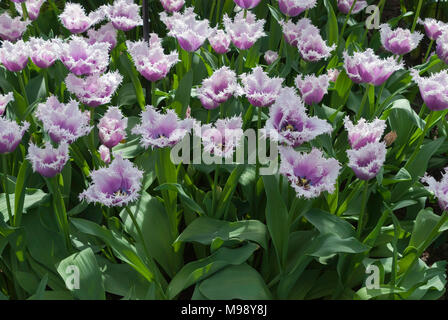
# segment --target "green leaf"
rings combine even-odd
[[[25,159],[20,167],[16,182],[15,188],[14,215],[14,226],[20,226],[22,214],[23,212],[25,199],[26,187],[26,182],[30,173],[28,160]]]
[[[35,189],[27,188],[25,193],[25,198],[23,202],[23,211],[25,212],[40,203],[44,202],[50,198],[48,194],[39,189]],[[4,220],[6,223],[9,219],[7,212],[6,198],[5,194],[0,194],[0,211],[3,215]],[[15,199],[15,195],[11,194],[10,197],[12,210],[15,212],[15,205],[16,201]]]
[[[93,252],[91,248],[87,248],[80,252],[73,254],[60,262],[57,267],[58,272],[65,282],[71,283],[76,286],[71,290],[76,297],[82,300],[105,300],[105,292],[101,273]],[[76,287],[77,283],[76,276],[79,275],[79,288]]]
[[[245,240],[254,241],[267,250],[267,230],[264,224],[257,220],[248,220],[233,222],[224,221],[203,216],[196,219],[191,223],[187,227],[178,238],[175,242],[196,242],[207,245],[211,244],[214,240],[218,238],[226,241],[234,239],[242,241]]]
[[[148,268],[133,246],[126,241],[123,237],[116,233],[87,220],[76,218],[72,218],[71,223],[80,231],[84,233],[98,237],[111,247],[116,254],[118,258],[126,262],[146,278],[150,282],[154,280],[154,275]]]
[[[233,299],[252,300],[266,300],[271,299],[271,295],[262,277],[255,269],[244,263],[236,266],[229,266],[203,281],[199,284],[199,290],[204,297],[213,300],[229,300]]]
[[[180,184],[174,183],[167,183],[160,185],[153,190],[157,191],[162,190],[167,190],[176,191],[179,195],[183,204],[194,212],[196,212],[202,215],[206,214],[205,213],[201,207],[188,195],[186,193]]]
[[[230,175],[220,195],[218,202],[216,217],[220,218],[226,216],[234,193],[238,184],[238,181],[241,175],[245,171],[245,166],[241,165],[237,165],[233,170]]]
[[[354,228],[351,224],[344,220],[336,216],[324,211],[314,208],[312,208],[304,214],[305,218],[319,230],[321,234],[325,234],[332,233],[337,235],[342,239],[356,236],[356,232]]]
[[[266,212],[266,220],[270,235],[271,235],[280,265],[283,266],[287,253],[288,247],[289,227],[288,211],[278,188],[279,184],[275,176],[262,176],[267,197]]]
[[[135,94],[137,98],[137,101],[141,109],[143,110],[146,104],[145,97],[141,83],[138,76],[138,73],[134,66],[131,62],[131,59],[128,54],[121,54],[119,58],[120,63],[119,64],[120,73],[128,75],[132,82],[134,86]]]
[[[238,265],[244,263],[253,253],[258,247],[258,246],[252,243],[248,243],[239,248],[232,249],[225,247],[220,248],[208,257],[189,263],[182,268],[171,281],[167,289],[167,294],[169,299],[173,299],[175,297],[183,290],[196,283],[209,277],[225,267],[229,265]]]
[[[181,108],[176,108],[176,113],[182,118],[184,117],[188,106],[189,106],[190,102],[192,85],[193,85],[193,69],[190,70],[190,71],[186,73],[180,81],[175,96],[175,101],[177,101],[181,103]]]
[[[339,253],[359,253],[367,251],[370,247],[363,244],[353,237],[342,239],[335,234],[328,233],[326,234],[322,234],[315,239],[307,253],[308,255],[316,257],[328,257],[334,254]]]
[[[331,4],[328,0],[324,0],[324,4],[327,10],[327,21],[326,28],[327,38],[329,45],[332,45],[338,42],[338,23],[333,8]]]

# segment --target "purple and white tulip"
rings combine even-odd
[[[251,9],[255,7],[259,4],[261,0],[234,0],[234,1],[240,8],[247,9]]]
[[[25,0],[25,3],[28,14],[30,20],[35,20],[38,18],[42,4],[47,0]],[[15,3],[15,7],[18,12],[23,17],[23,13],[21,4],[17,3]]]
[[[45,103],[42,103],[37,106],[36,117],[43,123],[43,127],[53,141],[57,143],[64,141],[70,144],[77,140],[79,138],[88,134],[93,128],[89,125],[90,115],[88,111],[83,112],[80,110],[77,101],[72,100],[66,104],[60,103],[55,96],[50,96]]]
[[[339,11],[340,11],[345,14],[348,14],[355,0],[338,0],[337,6],[338,6]],[[353,8],[351,12],[351,14],[356,14],[360,12],[369,5],[368,4],[367,2],[362,0],[358,0]]]
[[[40,148],[32,143],[29,144],[27,159],[31,162],[33,171],[38,173],[43,176],[47,178],[51,178],[55,176],[61,172],[69,159],[69,149],[67,143],[63,142],[56,148],[53,147],[50,142],[46,142],[44,147]]]
[[[441,35],[443,31],[448,25],[448,24],[445,23],[441,21],[431,18],[427,18],[423,20],[419,18],[418,22],[424,26],[425,32],[428,38],[432,40],[437,40],[437,38]]]
[[[109,64],[109,50],[110,44],[102,42],[98,42],[92,45],[88,43],[85,39],[74,35],[69,42],[61,44],[61,53],[60,60],[69,70],[71,72],[78,76],[85,75],[90,75],[102,73],[106,70]]]
[[[111,160],[111,153],[109,148],[104,145],[101,145],[99,148],[98,152],[99,152],[101,159],[104,163],[109,164]]]
[[[24,133],[28,130],[29,126],[28,122],[24,121],[20,127],[15,121],[9,120],[3,117],[0,117],[0,154],[7,154],[13,152],[17,147],[20,143],[23,137]]]
[[[224,54],[228,52],[231,41],[231,39],[229,35],[224,32],[224,30],[220,30],[214,29],[213,33],[208,37],[208,40],[214,51],[219,54]]]
[[[335,184],[338,177],[341,166],[337,160],[333,158],[326,159],[320,150],[313,148],[310,153],[303,153],[294,151],[291,147],[280,147],[280,152],[281,164],[279,172],[287,178],[294,189],[298,197],[303,197],[309,199],[318,197],[324,190],[332,194],[335,190]]]
[[[13,18],[6,12],[0,15],[0,37],[2,40],[6,40],[14,42],[21,38],[23,34],[26,30],[31,21],[22,21],[20,17]]]
[[[298,43],[298,48],[301,55],[304,60],[310,62],[315,62],[320,60],[329,58],[331,56],[331,52],[336,48],[336,44],[329,47],[319,34],[315,34],[304,32]]]
[[[131,30],[136,27],[143,25],[143,20],[140,15],[140,5],[135,4],[133,0],[115,0],[113,5],[108,5],[104,7],[104,11],[107,18],[117,30],[127,31]]]
[[[40,38],[36,38],[32,37],[29,41],[30,53],[30,57],[34,64],[40,68],[44,69],[49,67],[53,65],[60,57],[61,47],[62,41],[56,38],[48,40],[44,40]]]
[[[3,41],[2,45],[0,48],[0,63],[8,70],[12,72],[18,72],[25,68],[27,64],[30,53],[29,45],[22,40],[20,40],[15,43],[12,43],[8,41]]]
[[[91,175],[92,182],[88,188],[79,195],[80,200],[84,200],[90,203],[96,203],[104,205],[108,207],[124,206],[135,201],[139,198],[141,189],[141,181],[143,177],[143,172],[136,167],[128,159],[123,159],[121,155],[116,155],[113,161],[108,167],[99,169],[92,172]]]
[[[98,123],[99,137],[102,144],[109,148],[113,148],[126,138],[126,131],[128,120],[126,117],[125,118],[118,107],[110,107],[105,114]]]
[[[329,85],[329,80],[328,75],[324,74],[319,76],[311,75],[305,75],[304,79],[300,75],[296,77],[295,81],[296,85],[301,93],[302,98],[307,105],[311,105],[314,103],[318,104],[322,101],[323,97],[327,92]]]
[[[235,151],[235,150],[240,144],[244,133],[242,127],[243,122],[241,116],[235,116],[235,117],[224,119],[218,119],[214,125],[208,124],[202,126],[200,130],[200,134],[203,146],[205,151],[217,157],[231,158]]]
[[[59,18],[66,29],[68,29],[71,33],[76,34],[82,33],[86,31],[91,27],[96,24],[104,20],[104,13],[102,8],[92,12],[88,16],[83,7],[78,3],[66,3],[64,10],[59,16]]]
[[[384,120],[376,119],[369,123],[365,119],[361,118],[355,126],[347,115],[344,119],[344,126],[348,133],[348,138],[350,146],[354,149],[357,150],[371,143],[377,143],[380,141],[386,127],[386,123]]]
[[[179,61],[178,54],[175,50],[169,54],[165,54],[159,36],[153,33],[150,37],[149,44],[142,41],[133,42],[129,41],[126,41],[128,51],[132,58],[138,72],[148,80],[154,82],[166,77],[171,68]]]
[[[307,34],[315,36],[319,36],[319,29],[313,25],[309,18],[302,18],[294,24],[291,20],[285,21],[281,21],[279,22],[282,27],[283,36],[287,43],[295,47],[297,47],[302,36],[302,35]]]
[[[276,61],[279,57],[277,52],[271,50],[267,50],[264,55],[264,59],[268,65],[270,65]]]
[[[181,10],[185,3],[185,0],[160,0],[161,3],[164,10],[170,13],[176,12]]]
[[[110,44],[109,50],[111,50],[116,47],[117,41],[117,31],[113,26],[110,22],[102,26],[97,30],[93,29],[89,29],[87,32],[88,37],[88,41],[87,42],[91,45],[95,44],[96,43],[106,43]]]
[[[389,24],[382,24],[380,27],[381,42],[384,48],[388,51],[394,54],[399,55],[403,55],[408,53],[415,49],[423,38],[423,34],[417,31],[412,33],[408,29],[397,28],[394,30],[391,29]]]
[[[417,70],[412,69],[411,72],[413,79],[418,85],[423,100],[428,108],[433,111],[438,111],[448,109],[448,70],[443,70],[437,73],[432,74],[428,77],[421,77]]]
[[[385,59],[382,59],[375,55],[373,49],[369,48],[363,52],[356,52],[350,57],[347,52],[344,52],[344,67],[349,78],[356,83],[368,83],[377,86],[382,84],[396,71],[404,68],[403,62],[398,63],[394,57],[389,57]]]
[[[349,159],[349,163],[348,165],[354,172],[357,177],[362,180],[369,180],[376,177],[383,165],[386,157],[386,153],[387,151],[385,142],[373,142],[366,144],[362,147],[358,149],[347,150],[347,155]]]
[[[445,168],[442,174],[442,177],[440,181],[436,181],[434,177],[430,176],[427,172],[421,180],[422,183],[425,183],[429,186],[424,186],[428,191],[434,194],[438,201],[440,208],[444,211],[448,210],[448,177],[447,172],[448,168]]]
[[[306,10],[310,9],[316,6],[317,0],[279,0],[279,8],[282,13],[290,17],[294,17],[299,15]]]
[[[190,52],[194,52],[200,48],[206,39],[210,36],[213,31],[209,26],[209,22],[207,19],[201,20],[196,19],[197,16],[194,12],[192,7],[190,7],[185,9],[184,13],[174,12],[172,16],[168,16],[165,12],[160,13],[160,20],[166,25],[169,30],[168,35],[174,37],[178,40],[179,44],[183,50]]]
[[[447,64],[448,64],[448,28],[444,28],[441,35],[437,38],[436,43],[436,53],[439,58]]]
[[[227,101],[238,89],[237,78],[235,72],[228,67],[224,66],[214,72],[212,76],[204,80],[201,87],[197,90],[198,96],[204,108],[209,109],[213,109],[217,107],[221,104]]]
[[[271,78],[264,72],[262,68],[258,66],[252,70],[252,74],[245,74],[239,75],[242,81],[243,87],[243,92],[251,104],[256,107],[264,107],[269,106],[274,103],[278,96],[282,87],[282,84],[284,80],[283,78]]]
[[[233,43],[238,49],[242,50],[246,50],[252,47],[259,38],[266,36],[266,34],[263,29],[265,23],[264,19],[257,20],[255,15],[251,12],[246,12],[246,17],[244,12],[240,10],[236,15],[233,20],[229,18],[227,14],[224,14],[223,21],[225,29],[227,33],[231,38]]]
[[[95,107],[109,103],[113,95],[120,84],[123,78],[118,71],[101,74],[103,75],[96,74],[83,78],[77,77],[73,74],[69,74],[65,80],[66,86],[68,91],[76,95],[80,102],[90,107]]]
[[[317,117],[307,117],[306,110],[300,97],[296,95],[294,89],[290,88],[283,88],[275,103],[270,107],[268,120],[266,121],[266,125],[263,131],[274,141],[293,147],[297,147],[304,143],[312,140],[318,136],[326,133],[330,134],[332,130],[331,126],[328,122]]]
[[[147,106],[145,111],[142,111],[141,116],[141,123],[136,126],[132,129],[132,133],[136,135],[140,135],[140,144],[145,148],[151,147],[152,149],[159,148],[171,147],[175,145],[184,138],[185,135],[191,131],[196,121],[191,118],[180,120],[174,110],[169,109],[166,114],[162,114],[156,111],[153,106]]]

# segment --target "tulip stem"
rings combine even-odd
[[[433,117],[434,113],[435,112],[431,111],[426,121],[425,127],[413,152],[411,156],[405,166],[405,169],[409,169],[409,167],[415,159],[419,152],[422,145],[424,141],[424,139],[430,128],[430,123]],[[424,107],[423,105],[422,109]]]
[[[364,184],[364,187],[362,199],[362,204],[361,211],[359,216],[357,232],[359,240],[361,238],[363,226],[365,223],[365,215],[367,202],[368,198],[368,195],[369,183],[367,179]]]
[[[46,69],[44,69],[43,72],[45,84],[46,92],[46,96],[49,97],[50,95],[50,91],[48,77],[48,70]]]
[[[423,62],[424,64],[427,60],[433,45],[434,41],[435,40],[431,40],[426,53],[424,58]]]
[[[22,14],[23,20],[27,20],[29,16],[25,2],[22,2],[21,4],[22,10]]]
[[[423,1],[421,0],[419,0],[417,7],[417,8],[414,19],[413,24],[411,29],[411,33],[413,33],[415,30],[418,18],[419,18],[420,13]]]
[[[365,103],[367,99],[369,90],[369,85],[367,85],[367,87],[363,96],[360,107],[357,114],[356,119],[359,120],[362,116],[363,111]]]
[[[49,188],[52,195],[53,201],[53,206],[60,230],[64,235],[66,243],[67,248],[70,252],[72,248],[70,237],[69,225],[64,201],[60,190],[59,179],[61,178],[61,174],[57,174],[55,177],[49,178],[47,184]]]
[[[258,114],[257,131],[256,150],[256,164],[255,183],[255,197],[256,195],[256,188],[259,177],[260,165],[258,154],[259,148],[259,138],[261,126],[261,116],[262,110],[261,112],[261,107],[258,107]]]
[[[1,155],[2,161],[2,171],[3,180],[2,178],[3,185],[3,189],[5,193],[7,208],[9,220],[9,223],[12,227],[13,223],[13,219],[11,206],[9,193],[7,189],[7,183],[8,165],[7,156],[8,155],[5,154]]]
[[[342,41],[347,24],[351,14],[357,2],[357,0],[354,0],[346,17],[344,21],[343,28],[342,26],[341,32],[338,38],[338,46],[339,46],[341,41]]]
[[[217,194],[217,188],[219,180],[219,175],[220,165],[216,163],[216,167],[214,175],[213,191],[212,198],[212,215],[215,216],[215,212],[217,199],[216,200]]]

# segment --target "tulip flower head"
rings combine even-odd
[[[427,172],[421,180],[421,182],[428,185],[424,187],[430,192],[433,193],[436,198],[438,199],[438,203],[441,209],[444,211],[448,210],[448,192],[447,194],[448,186],[448,177],[447,173],[448,167],[443,170],[441,181],[436,181],[434,177],[430,176]]]
[[[61,55],[60,60],[69,70],[71,72],[78,76],[85,75],[90,75],[102,73],[106,70],[109,64],[109,50],[110,44],[102,42],[98,42],[91,45],[83,38],[74,35],[69,41],[61,45]]]
[[[212,34],[210,35],[208,39],[210,44],[215,52],[219,54],[223,54],[228,52],[231,41],[231,39],[229,35],[224,32],[224,30],[220,30],[214,29]]]
[[[445,23],[441,21],[431,18],[427,18],[423,20],[419,18],[418,23],[423,25],[427,36],[429,38],[432,40],[437,40],[437,38],[441,35],[443,31],[448,25],[448,24]]]
[[[129,119],[125,118],[118,107],[109,107],[108,111],[104,115],[99,122],[98,126],[99,132],[99,137],[102,144],[109,148],[113,148],[126,138],[126,131],[128,120]]]
[[[126,41],[126,44],[129,52],[139,73],[152,83],[165,77],[173,66],[179,61],[177,52],[174,51],[169,54],[165,54],[159,37],[153,33],[150,37],[149,44],[141,40],[136,42]]]
[[[134,29],[135,27],[143,25],[143,20],[140,15],[140,5],[135,4],[133,0],[115,0],[113,5],[108,5],[104,7],[105,14],[108,19],[116,29],[124,31],[128,31]]]
[[[282,13],[290,17],[294,17],[299,15],[306,10],[308,10],[316,6],[317,0],[279,0],[279,8]]]
[[[350,146],[354,149],[357,150],[365,146],[370,143],[376,143],[380,141],[386,127],[386,123],[384,120],[376,119],[369,123],[365,119],[361,118],[355,126],[347,115],[344,119],[344,126],[348,133],[348,138]]]
[[[375,142],[371,143],[368,143],[364,146],[358,149],[347,150],[347,155],[349,159],[349,163],[348,165],[354,172],[357,177],[362,180],[369,180],[376,177],[383,165],[386,158],[386,144],[383,142]]]
[[[316,116],[312,117],[307,116],[305,107],[300,97],[296,95],[294,89],[290,88],[283,88],[275,103],[269,108],[269,116],[264,131],[266,135],[270,137],[273,141],[277,141],[282,144],[293,147],[297,147],[312,140],[318,136],[326,133],[330,134],[332,130],[331,126],[327,121],[320,119]]]
[[[121,155],[116,155],[114,159],[108,167],[98,169],[91,173],[91,177],[92,181],[88,188],[79,195],[80,200],[84,200],[90,203],[96,203],[110,207],[122,207],[137,200],[140,196],[141,186],[141,181],[143,177],[143,172],[133,165],[133,163],[126,159],[123,159]]]
[[[210,36],[213,31],[209,26],[209,22],[207,19],[201,20],[196,19],[197,16],[194,12],[192,7],[190,7],[185,9],[184,13],[174,12],[172,16],[168,16],[165,12],[160,13],[160,18],[165,24],[169,30],[168,35],[174,37],[178,40],[179,44],[183,50],[190,52],[194,52],[200,48],[206,39]]]
[[[192,130],[195,121],[191,118],[180,120],[177,115],[173,110],[167,110],[167,114],[162,114],[155,110],[154,106],[147,106],[145,111],[141,112],[141,123],[132,129],[132,133],[136,135],[140,135],[140,144],[145,148],[151,147],[152,149],[159,148],[171,147],[175,145],[184,138],[184,136]]]
[[[181,10],[185,3],[185,0],[160,0],[161,3],[164,10],[170,13],[176,12]]]
[[[93,29],[89,29],[87,32],[88,37],[88,41],[87,42],[91,45],[95,44],[96,43],[107,43],[111,46],[109,46],[109,50],[111,50],[116,47],[117,41],[117,31],[112,24],[110,22],[102,26],[97,30]]]
[[[255,7],[259,4],[261,0],[234,0],[235,3],[240,7],[244,9],[251,9]]]
[[[368,83],[377,86],[382,84],[396,71],[404,68],[403,62],[398,63],[394,57],[389,57],[385,59],[382,59],[375,55],[372,49],[368,48],[365,52],[355,52],[352,57],[346,52],[344,52],[344,67],[349,78],[356,83]]]
[[[394,54],[399,55],[403,55],[408,53],[415,49],[423,38],[423,34],[417,31],[412,33],[408,29],[397,28],[393,31],[388,24],[382,24],[380,27],[381,42],[384,48],[388,51]]]
[[[236,148],[240,145],[243,134],[242,124],[243,122],[241,116],[235,116],[235,117],[223,119],[218,119],[214,125],[208,124],[201,126],[200,136],[204,147],[204,151],[218,157],[230,158],[234,153]]]
[[[411,72],[413,79],[418,85],[422,98],[426,105],[430,110],[437,111],[448,109],[448,70],[443,70],[437,73],[432,74],[428,77],[421,77],[417,70],[412,69]]]
[[[14,151],[20,143],[22,139],[24,134],[29,128],[29,123],[25,121],[20,127],[15,121],[9,120],[3,117],[0,117],[0,154],[8,154]]]
[[[73,74],[69,74],[65,80],[66,86],[68,91],[76,95],[77,98],[84,104],[90,107],[95,107],[109,103],[113,95],[122,81],[123,78],[118,71],[101,74],[103,75],[96,74],[82,78],[78,77]]]
[[[101,7],[98,10],[94,11],[87,15],[84,9],[80,4],[76,3],[72,3],[68,2],[70,3],[66,3],[64,10],[59,16],[60,19],[65,28],[69,30],[71,33],[76,34],[82,33],[86,31],[91,27],[96,24],[100,22],[104,19],[104,13]]]
[[[64,141],[70,144],[77,140],[79,138],[88,134],[93,128],[89,125],[90,115],[88,111],[83,112],[80,110],[77,101],[72,100],[66,104],[60,103],[55,96],[50,96],[45,103],[42,103],[37,106],[36,116],[43,124],[43,128],[50,136],[55,143],[59,143]]]
[[[352,7],[355,0],[338,0],[337,6],[338,6],[339,11],[340,11],[345,14],[349,13]],[[358,0],[353,8],[351,12],[351,14],[356,14],[360,12],[368,6],[367,2],[362,0]]]
[[[50,142],[46,142],[44,147],[40,148],[32,143],[29,145],[27,159],[31,162],[33,171],[38,173],[47,178],[51,178],[55,176],[60,173],[69,159],[69,151],[67,143],[63,142],[56,148],[53,147]]]
[[[225,66],[217,70],[216,70],[210,78],[203,80],[202,87],[198,89],[198,96],[204,108],[209,109],[213,109],[217,107],[221,104],[227,101],[238,89],[237,79],[234,71]]]
[[[295,81],[296,85],[301,93],[303,99],[306,104],[311,105],[314,103],[318,104],[322,101],[323,97],[327,92],[329,85],[329,80],[328,76],[324,74],[319,76],[311,75],[305,75],[304,79],[300,75],[296,77]]]
[[[240,75],[243,85],[243,92],[251,104],[256,107],[264,107],[269,106],[274,103],[278,96],[283,83],[284,79],[280,78],[271,78],[258,66],[252,70],[252,74],[244,74]]]
[[[40,68],[44,69],[49,67],[53,65],[60,57],[61,48],[62,42],[58,38],[48,40],[44,40],[40,38],[36,38],[32,37],[29,41],[30,53],[30,57],[34,64]]]
[[[21,38],[23,34],[26,30],[31,21],[22,21],[20,17],[11,18],[7,12],[0,15],[0,37],[2,40],[6,40],[14,42]]]
[[[27,9],[28,15],[30,20],[35,20],[38,18],[42,4],[47,0],[25,0],[25,5]],[[23,16],[22,7],[21,3],[15,3],[15,7],[18,13],[22,16]]]
[[[269,50],[265,52],[264,59],[268,65],[270,65],[275,62],[278,58],[279,57],[277,52],[270,50]]]
[[[291,185],[294,189],[298,197],[303,197],[307,199],[315,198],[325,191],[333,193],[335,189],[335,184],[338,177],[341,166],[337,160],[333,158],[326,159],[320,150],[313,148],[310,153],[303,153],[295,151],[289,147],[280,147],[280,154],[281,164],[279,172],[288,179]]]
[[[319,29],[312,24],[310,19],[306,18],[302,18],[296,22],[298,23],[294,23],[290,20],[286,21],[286,22],[282,20],[279,22],[282,27],[283,35],[287,43],[295,47],[297,47],[302,36],[302,35],[307,34],[316,36],[320,36],[319,33]]]
[[[238,49],[242,50],[246,50],[252,47],[258,39],[266,35],[263,29],[265,23],[264,19],[257,20],[255,15],[251,12],[246,12],[246,17],[244,11],[239,11],[241,12],[237,13],[233,20],[229,18],[227,14],[224,14],[223,21],[226,33],[230,35],[233,43]]]
[[[18,72],[25,68],[27,64],[30,53],[29,45],[21,40],[20,40],[15,43],[12,43],[8,41],[3,41],[2,45],[0,48],[0,63],[8,70],[12,72]]]

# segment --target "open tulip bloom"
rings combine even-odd
[[[40,299],[233,300],[436,300],[445,297],[447,285],[448,172],[448,20],[441,1],[357,0],[63,0],[8,0],[0,2],[0,300]],[[160,310],[168,319],[203,315],[212,318],[221,310],[187,305]],[[230,305],[225,312],[280,319],[266,303],[251,304],[249,309]]]

